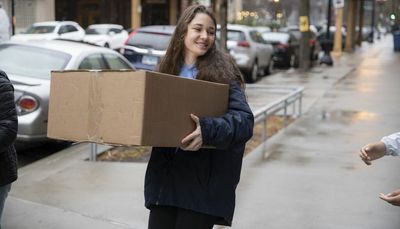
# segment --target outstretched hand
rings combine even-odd
[[[396,206],[400,206],[400,189],[399,189],[395,191],[385,195],[386,194],[380,193],[379,197],[383,200],[384,200],[389,203]]]
[[[196,151],[200,149],[203,143],[202,136],[202,134],[199,119],[196,115],[192,114],[190,116],[195,123],[196,125],[196,129],[182,140],[180,148],[187,151]]]
[[[377,143],[372,143],[368,144],[361,148],[359,155],[366,165],[371,165],[371,161],[374,160],[378,159],[384,156],[386,151],[386,147],[384,143],[382,142],[375,142]]]

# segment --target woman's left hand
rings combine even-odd
[[[190,116],[195,123],[196,125],[196,129],[182,140],[181,143],[182,143],[180,147],[182,150],[189,151],[196,151],[200,149],[203,143],[201,129],[199,119],[196,115],[192,114]]]

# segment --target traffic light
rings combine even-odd
[[[390,13],[389,18],[392,20],[396,20],[396,14],[394,13]]]

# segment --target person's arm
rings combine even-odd
[[[0,71],[0,153],[5,151],[14,141],[16,138],[18,125],[15,105],[14,98],[14,90],[12,85],[6,76],[4,72]]]
[[[222,149],[226,149],[233,144],[246,142],[253,136],[254,116],[248,104],[244,93],[241,88],[239,83],[235,82],[230,85],[228,110],[226,114],[221,117],[201,117],[199,121],[202,137],[202,141],[203,145],[212,146]]]
[[[361,148],[360,153],[361,154],[359,154],[361,158],[367,165],[371,165],[371,161],[374,160],[378,159],[386,155],[391,155],[396,156],[400,155],[400,132],[398,132],[382,138],[381,141],[374,143],[370,143]]]

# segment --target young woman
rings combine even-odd
[[[165,56],[158,67],[160,72],[196,79],[230,84],[228,112],[220,117],[197,117],[194,113],[191,117],[198,127],[194,131],[183,139],[181,147],[177,148],[153,148],[150,160],[148,164],[145,180],[145,206],[150,209],[149,224],[149,229],[211,229],[214,224],[231,225],[235,204],[235,190],[239,180],[245,144],[252,136],[253,130],[254,118],[244,96],[242,75],[230,57],[217,50],[215,46],[216,21],[213,15],[203,5],[197,5],[186,8],[178,22]],[[204,145],[213,146],[213,148],[200,148]]]

